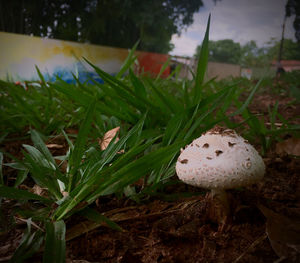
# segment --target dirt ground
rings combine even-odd
[[[168,196],[175,194],[194,193],[194,195],[169,201],[161,195],[153,197],[141,204],[137,204],[133,201],[111,197],[104,197],[98,200],[94,208],[119,224],[123,231],[117,231],[105,226],[95,224],[75,215],[67,221],[67,254],[68,262],[105,262],[110,263],[141,262],[145,263],[166,262],[221,262],[225,263],[250,262],[260,263],[275,262],[300,262],[300,181],[299,138],[286,137],[283,142],[274,145],[264,158],[266,166],[266,175],[262,181],[249,187],[228,191],[232,215],[223,231],[220,231],[213,212],[214,210],[210,197],[205,190],[195,188],[182,184],[177,184],[167,187],[164,192]],[[300,116],[300,106],[288,105],[291,99],[283,98],[278,95],[258,94],[251,105],[252,110],[266,113],[269,105],[273,105],[279,99],[279,112],[288,119]],[[24,223],[20,222],[19,226],[4,235],[0,234],[0,262],[6,262],[16,247],[24,229]],[[20,152],[22,142],[7,144],[5,149],[16,154]],[[14,203],[10,201],[5,201],[2,207],[7,210]],[[300,123],[294,118],[293,123]],[[33,262],[39,259],[34,259],[27,262]],[[276,261],[282,256],[282,261]],[[259,149],[259,144],[254,146]]]

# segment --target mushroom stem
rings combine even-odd
[[[223,189],[218,188],[215,188],[211,189],[211,194],[213,202],[215,206],[215,209],[217,209],[216,214],[217,212],[217,220],[219,224],[219,228],[222,232],[226,224],[228,217],[229,219],[230,213],[230,207],[229,202],[226,191]]]
[[[224,210],[225,214],[229,215],[230,208],[228,199],[226,191],[223,189],[217,188],[213,188],[215,189],[211,189],[211,193],[213,200],[217,201],[217,203],[221,205]]]

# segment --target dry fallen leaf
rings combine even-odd
[[[287,154],[291,155],[300,156],[300,139],[296,138],[290,138],[286,140],[278,143],[276,145],[276,153],[279,154]]]
[[[61,191],[61,192],[64,198],[65,197],[69,195],[70,194],[66,191]]]
[[[112,139],[113,139],[120,129],[119,125],[118,127],[115,128],[110,130],[104,134],[103,138],[99,140],[99,142],[101,150],[105,150],[108,146]],[[115,141],[116,143],[119,139],[119,138],[118,136]]]
[[[47,188],[43,188],[36,184],[32,187],[31,192],[34,192],[32,193],[36,194],[43,197],[48,197],[48,193]]]
[[[282,259],[289,259],[289,262],[299,262],[300,258],[300,221],[297,219],[289,218],[284,215],[277,213],[266,207],[262,205],[258,205],[258,207],[267,219],[266,228],[266,232],[270,241],[272,247],[276,254]]]

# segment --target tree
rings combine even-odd
[[[276,61],[278,58],[278,53],[280,48],[281,42],[273,38],[265,44],[267,45],[263,47],[257,47],[256,43],[255,41],[251,41],[242,46],[242,53],[240,61],[240,65],[247,67],[260,67],[270,65],[272,61]],[[282,55],[281,60],[300,60],[300,48],[299,43],[295,42],[290,39],[285,39],[283,43],[282,50]]]
[[[55,37],[59,39],[72,40],[78,40],[79,24],[77,20],[81,16],[86,16],[87,14],[85,8],[87,8],[92,0],[78,0],[74,1],[70,0],[58,0],[54,1],[44,0],[11,0],[9,1],[0,1],[0,31],[24,34],[46,37]]]
[[[300,1],[298,0],[288,0],[285,9],[286,7],[286,11],[285,13],[286,17],[291,17],[289,16],[295,15],[295,18],[293,24],[295,31],[295,36],[298,42],[300,42]]]
[[[235,64],[239,63],[241,56],[242,52],[240,44],[233,41],[233,40],[229,39],[225,39],[223,40],[213,41],[209,41],[209,61],[222,62],[227,63],[231,63]],[[202,46],[198,46],[196,49],[196,57],[198,57],[200,53],[201,47]]]
[[[280,46],[280,42],[275,39],[271,39],[264,47],[258,47],[255,41],[252,40],[241,46],[239,43],[235,43],[233,40],[225,39],[227,40],[209,41],[209,51],[210,49],[209,61],[212,61],[230,63],[239,64],[244,67],[260,67],[270,65],[272,61],[277,60],[278,53]],[[300,46],[299,42],[295,42],[290,39],[285,39],[283,44],[282,57],[283,60],[300,60]],[[198,57],[201,47],[201,46],[196,47],[196,52],[195,56]]]
[[[203,4],[201,0],[155,0],[151,1],[129,0],[58,0],[54,1],[46,0],[9,0],[11,1],[0,1],[0,31],[27,34],[32,34],[38,36],[45,36],[52,38],[85,42],[126,48],[130,48],[140,39],[139,49],[147,51],[166,53],[172,49],[170,41],[173,34],[178,34],[193,22],[193,14],[198,11]]]
[[[258,47],[255,41],[251,40],[241,47],[241,51],[240,65],[244,67],[260,67],[270,65],[271,60],[268,54],[268,48],[266,47]]]
[[[294,42],[293,40],[289,39],[284,39],[283,46],[282,55],[281,59],[284,60],[300,60],[300,43],[298,42]],[[276,41],[275,39],[271,39],[269,43],[268,41],[269,47],[266,55],[268,56],[270,60],[277,60],[278,53],[280,46],[280,41]]]

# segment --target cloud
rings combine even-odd
[[[175,47],[172,54],[182,55],[183,54],[191,56],[195,53],[195,43],[200,44],[203,39],[206,27],[207,19],[210,12],[212,16],[211,19],[210,36],[210,40],[232,39],[237,42],[244,44],[251,40],[255,40],[259,46],[263,46],[268,41],[272,38],[281,39],[282,25],[285,12],[285,1],[281,0],[250,0],[223,0],[214,5],[212,0],[203,0],[205,8],[200,9],[200,11],[194,15],[194,23],[189,27],[187,31],[182,33],[181,37],[173,36],[172,41]],[[295,39],[293,25],[293,17],[287,19],[285,34],[286,38]]]
[[[173,54],[171,55],[188,56],[192,56],[195,52],[197,46],[201,44],[201,41],[196,39],[194,39],[186,35],[183,35],[180,37],[176,35],[173,35],[171,42],[175,44],[175,47],[173,51],[169,53]]]

